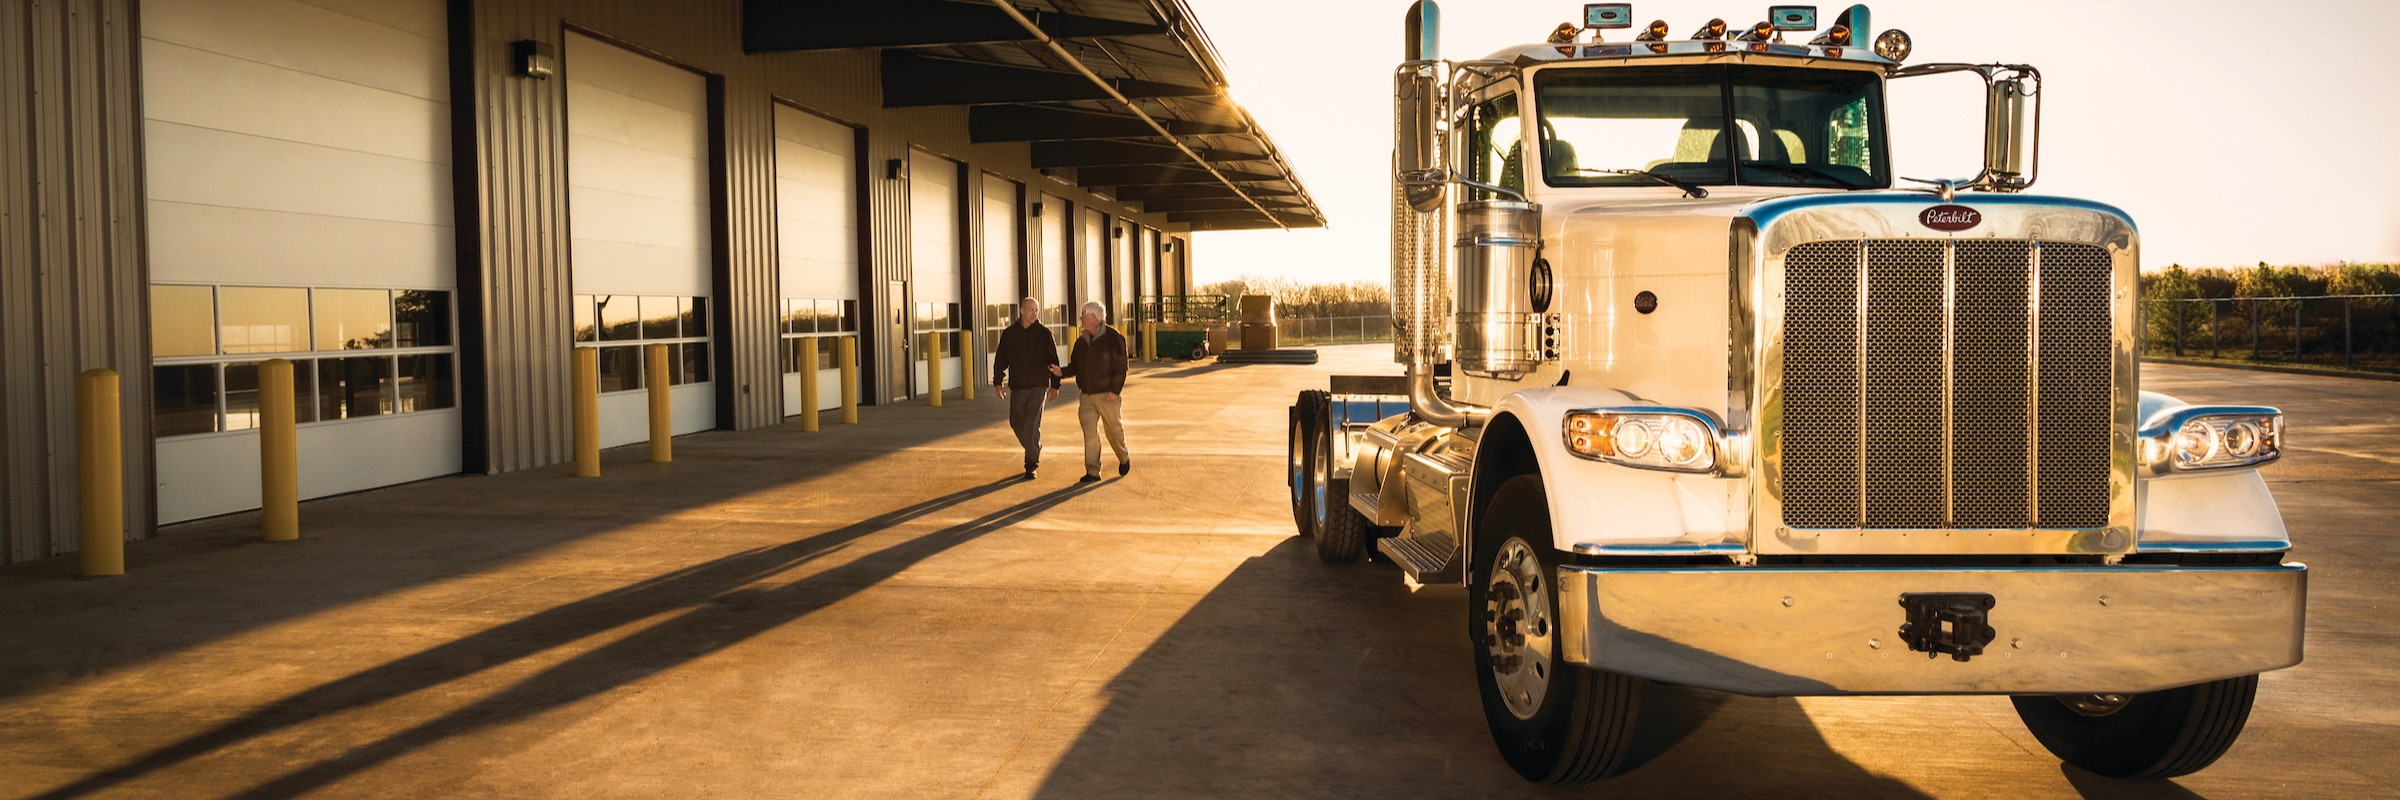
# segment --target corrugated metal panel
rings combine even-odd
[[[153,530],[147,324],[142,229],[138,41],[129,0],[27,0],[0,11],[0,132],[0,393],[0,561],[20,561],[73,551],[78,540],[73,389],[80,369],[113,368],[122,375],[127,527],[136,539]]]

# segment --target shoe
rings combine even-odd
[[[1037,475],[1036,470],[1032,468],[1027,468],[1022,474],[1021,479],[1025,481],[1031,481],[1036,479]]]
[[[1078,483],[1094,483],[1099,481],[1102,479],[1097,475],[1087,474],[1078,479]]]
[[[1130,461],[1121,461],[1118,470],[1118,474],[1122,477],[1128,474],[1130,470]]]

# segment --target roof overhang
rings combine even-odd
[[[1028,142],[1034,167],[1197,229],[1320,227],[1325,218],[1256,120],[1227,97],[1220,63],[1183,0],[1011,0],[1008,6],[964,0],[744,0],[743,37],[748,52],[878,49],[884,107],[966,106],[970,139],[976,142]]]

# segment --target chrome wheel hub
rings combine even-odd
[[[2079,714],[2088,717],[2105,717],[2122,710],[2130,701],[2132,695],[2120,694],[2087,694],[2085,695],[2061,695],[2056,697],[2060,702]]]
[[[1502,544],[1494,560],[1485,590],[1484,629],[1483,641],[1497,688],[1508,710],[1519,719],[1531,719],[1542,705],[1553,669],[1552,658],[1555,620],[1539,558],[1522,539],[1512,538]]]

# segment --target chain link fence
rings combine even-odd
[[[2142,301],[2144,356],[2278,363],[2380,371],[2400,371],[2400,294],[2368,294],[2242,298],[2150,299]]]
[[[1393,331],[1390,316],[1369,316],[1296,318],[1281,318],[1277,320],[1279,343],[1284,345],[1307,344],[1331,344],[1381,342],[1391,342]]]

